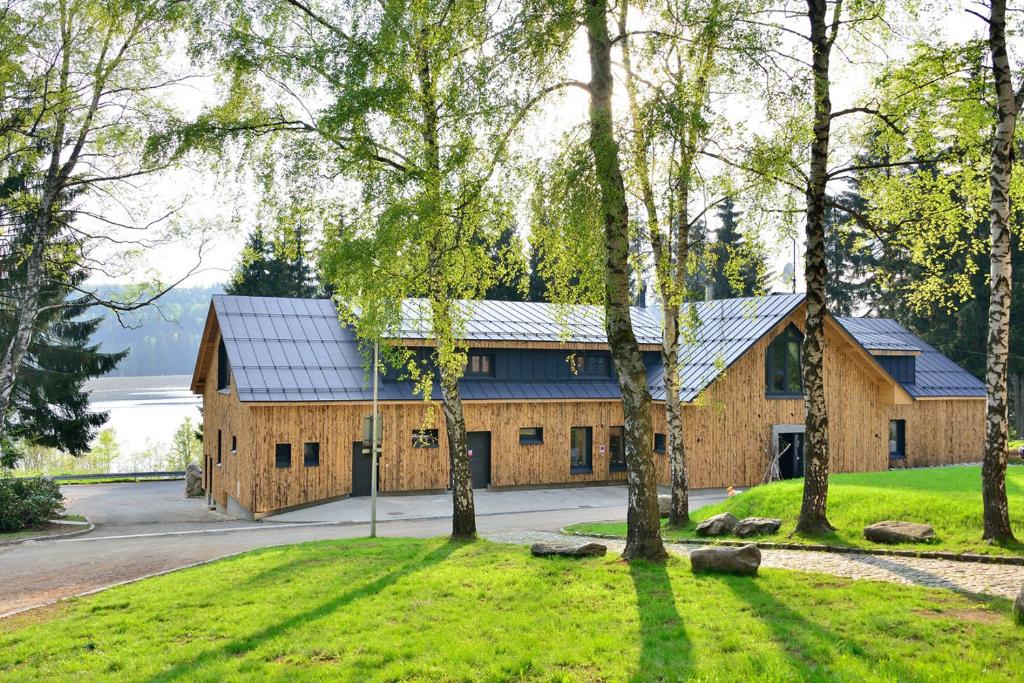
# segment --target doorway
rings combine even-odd
[[[779,468],[781,479],[787,479],[800,478],[804,476],[804,440],[805,436],[803,432],[780,432],[777,436],[777,451],[779,455]]]
[[[468,446],[472,485],[474,489],[481,488],[487,488],[491,482],[491,433],[488,431],[468,432]]]
[[[371,495],[372,479],[372,459],[368,447],[364,450],[364,443],[360,441],[353,442],[352,453],[352,482],[351,497]]]

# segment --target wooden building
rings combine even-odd
[[[364,421],[371,412],[371,385],[366,358],[351,330],[340,324],[332,301],[218,296],[212,301],[191,385],[203,398],[205,472],[211,503],[235,516],[254,517],[309,503],[369,492],[370,461],[363,446]],[[599,309],[516,302],[478,302],[470,307],[465,333],[470,358],[460,387],[465,404],[474,485],[489,488],[606,483],[625,480],[621,403]],[[682,383],[686,449],[690,482],[694,488],[753,485],[761,481],[775,456],[783,477],[802,476],[803,408],[799,355],[804,314],[802,294],[696,303],[693,341],[684,347]],[[984,446],[984,385],[892,320],[828,318],[826,332],[826,384],[834,471],[880,471],[895,463],[913,466],[979,460]],[[450,482],[442,411],[414,394],[411,384],[391,372],[380,376],[382,435],[379,481],[381,493],[445,490]],[[634,308],[634,327],[644,355],[654,403],[655,449],[662,484],[668,482],[659,311]],[[410,300],[393,342],[426,354],[430,345],[423,303]]]

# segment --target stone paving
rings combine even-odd
[[[762,567],[826,573],[845,577],[949,589],[965,593],[994,595],[1014,599],[1024,584],[1024,566],[1016,566],[917,558],[892,557],[864,554],[785,550],[762,550]],[[624,541],[582,536],[568,536],[554,532],[525,531],[487,534],[487,538],[499,542],[525,544],[541,541],[571,541],[604,543],[611,551],[622,552]],[[685,556],[700,545],[667,543],[666,547],[671,553]]]

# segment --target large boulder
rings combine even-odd
[[[186,497],[200,497],[204,495],[202,470],[196,463],[189,463],[186,468],[185,477],[185,491]]]
[[[887,543],[927,542],[932,540],[936,537],[933,526],[926,524],[887,520],[864,527],[863,534],[866,539],[874,542]]]
[[[1020,625],[1024,626],[1024,587],[1023,585],[1012,606],[1012,611],[1017,623]]]
[[[703,536],[719,536],[732,533],[738,523],[738,519],[728,511],[711,517],[705,520],[698,525],[695,530],[698,535]]]
[[[658,494],[658,502],[659,516],[662,518],[666,518],[670,516],[671,502],[671,494]]]
[[[755,517],[748,517],[738,522],[733,531],[736,536],[743,538],[758,535],[764,535],[776,533],[780,528],[782,523],[781,519]]]
[[[538,542],[530,546],[531,553],[535,556],[552,556],[575,557],[605,556],[607,550],[607,546],[597,543],[574,544],[562,543],[564,544]]]
[[[756,575],[761,561],[761,553],[758,547],[752,543],[741,547],[723,546],[710,546],[697,549],[691,552],[690,557],[692,572],[719,572],[750,576]]]

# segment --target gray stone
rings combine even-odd
[[[780,529],[782,520],[780,519],[755,517],[750,517],[740,520],[732,532],[737,536],[743,538],[758,535],[764,535],[776,533]]]
[[[881,543],[926,542],[935,539],[935,533],[932,525],[898,521],[887,520],[865,527],[863,531],[864,537],[868,540]]]
[[[1012,611],[1016,621],[1020,625],[1024,626],[1024,587],[1023,585],[1012,606]]]
[[[750,576],[756,575],[761,561],[761,551],[754,543],[740,547],[724,546],[711,546],[699,548],[691,552],[690,557],[692,572],[719,572]]]
[[[658,494],[658,502],[659,516],[662,518],[666,518],[670,516],[671,502],[671,494]]]
[[[732,533],[738,523],[737,518],[729,512],[725,512],[711,517],[700,523],[695,530],[698,535],[703,536],[718,536]]]
[[[202,470],[196,463],[191,463],[186,467],[185,480],[185,491],[186,497],[200,497],[204,495]]]
[[[535,556],[552,556],[575,557],[604,556],[607,551],[607,546],[597,543],[573,544],[566,544],[538,542],[531,545],[531,553]]]

